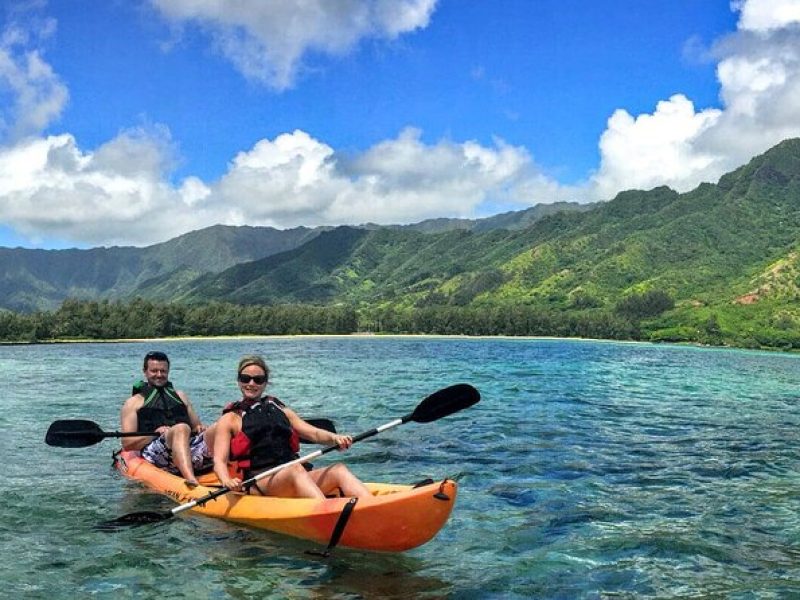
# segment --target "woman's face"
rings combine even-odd
[[[259,399],[262,395],[267,383],[266,375],[263,369],[257,365],[248,365],[238,374],[238,384],[244,398],[247,399]]]

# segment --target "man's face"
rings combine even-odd
[[[146,379],[150,385],[158,387],[164,386],[168,382],[169,368],[169,363],[165,361],[159,361],[150,359],[147,363],[147,366],[143,372]]]

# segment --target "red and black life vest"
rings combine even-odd
[[[133,386],[132,394],[141,394],[144,399],[143,405],[137,412],[137,427],[139,431],[152,431],[164,425],[171,426],[181,422],[191,425],[188,409],[174,388],[171,382],[162,387],[153,386],[146,382],[139,382]]]
[[[229,460],[233,465],[233,470],[237,475],[248,478],[252,475],[297,458],[299,450],[299,436],[292,427],[288,418],[282,409],[285,405],[275,397],[267,396],[257,400],[246,399],[227,405],[222,413],[235,412],[242,417],[242,429],[231,439]]]

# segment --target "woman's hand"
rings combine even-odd
[[[352,436],[348,435],[343,435],[333,434],[333,443],[339,447],[339,450],[345,450],[352,446],[353,440]]]
[[[228,488],[233,491],[242,491],[242,480],[238,478],[224,478],[220,482],[224,487]]]

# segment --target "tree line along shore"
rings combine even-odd
[[[695,326],[671,325],[663,315],[673,309],[673,303],[667,294],[652,292],[618,303],[612,310],[593,308],[577,311],[562,311],[523,305],[485,306],[369,307],[296,305],[242,305],[218,302],[203,304],[160,303],[138,298],[130,302],[67,299],[57,310],[28,313],[0,312],[0,343],[31,343],[76,340],[105,340],[227,336],[393,334],[586,338],[628,341],[682,342],[710,345],[791,350],[800,348],[800,337],[786,334],[777,337],[771,332],[748,332],[748,337],[726,336],[714,316]]]

